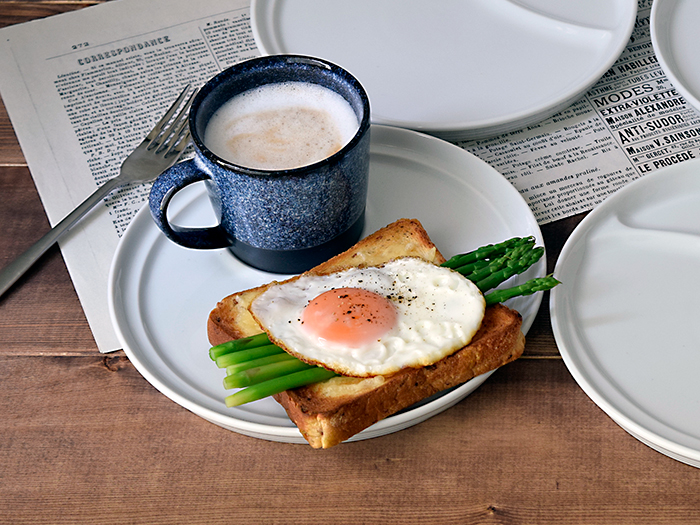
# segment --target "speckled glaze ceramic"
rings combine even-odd
[[[295,55],[280,55],[256,58],[236,65],[217,75],[201,88],[194,101],[189,115],[189,124],[196,155],[193,159],[179,163],[162,174],[153,184],[149,200],[150,210],[155,221],[168,238],[185,247],[197,249],[229,248],[238,258],[256,268],[277,273],[297,273],[308,269],[349,247],[358,240],[363,229],[369,170],[370,114],[368,97],[359,82],[345,70],[329,62],[315,58]],[[289,170],[267,171],[238,166],[215,155],[204,144],[202,139],[207,122],[220,106],[238,93],[266,84],[285,81],[301,81],[319,84],[340,94],[348,101],[358,117],[359,129],[349,143],[337,153],[315,164]],[[209,228],[180,228],[167,220],[167,207],[173,195],[182,188],[197,181],[205,181],[219,224]]]

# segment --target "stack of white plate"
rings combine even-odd
[[[563,282],[551,292],[550,308],[554,334],[563,358],[576,381],[591,399],[625,430],[656,450],[685,463],[700,468],[700,161],[690,161],[660,170],[630,184],[607,200],[584,219],[568,240],[556,265],[555,275]]]
[[[329,2],[325,0],[252,0],[251,20],[256,43],[264,54],[286,53],[312,55],[330,60],[347,69],[356,76],[368,91],[374,123],[403,127],[425,132],[450,140],[465,140],[498,135],[533,124],[561,111],[579,98],[603,76],[624,50],[634,26],[638,0],[442,0],[434,3],[418,0]]]
[[[660,65],[668,78],[676,89],[686,100],[692,106],[700,112],[700,39],[698,39],[698,27],[700,27],[700,3],[696,0],[655,0],[652,6],[650,25],[652,43]]]

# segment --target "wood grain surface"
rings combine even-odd
[[[667,524],[700,523],[700,470],[661,455],[624,432],[581,391],[560,358],[551,329],[546,295],[529,335],[524,357],[498,371],[473,394],[449,410],[411,428],[385,437],[345,444],[325,451],[249,438],[215,426],[170,401],[141,377],[122,352],[99,355],[59,250],[54,248],[0,300],[0,523],[372,523],[405,524],[421,523],[500,524],[608,523]],[[7,264],[49,229],[48,222],[4,107],[0,105],[0,266]],[[98,2],[0,1],[0,27],[79,8]],[[584,216],[577,216],[543,226],[550,272],[567,237]]]

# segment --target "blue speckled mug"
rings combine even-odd
[[[162,174],[153,184],[149,199],[150,210],[156,223],[169,239],[187,248],[202,249],[227,248],[242,261],[258,269],[278,273],[299,273],[312,267],[349,247],[358,240],[363,229],[369,170],[370,114],[368,97],[359,82],[345,70],[324,60],[295,54],[260,57],[237,64],[217,75],[202,87],[196,96],[189,114],[189,124],[195,151],[195,158],[177,164]],[[297,168],[271,171],[237,165],[214,154],[203,142],[204,131],[210,118],[222,105],[236,95],[262,85],[290,81],[315,83],[339,93],[350,105],[358,118],[359,128],[349,143],[333,155],[313,164]],[[172,196],[183,187],[203,180],[220,223],[215,227],[185,228],[169,223],[167,209]]]

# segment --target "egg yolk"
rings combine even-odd
[[[341,288],[324,292],[309,302],[302,313],[302,322],[305,329],[316,336],[330,342],[352,347],[360,346],[377,340],[386,333],[396,324],[397,316],[396,310],[392,303],[385,297],[370,291],[358,288]]]

